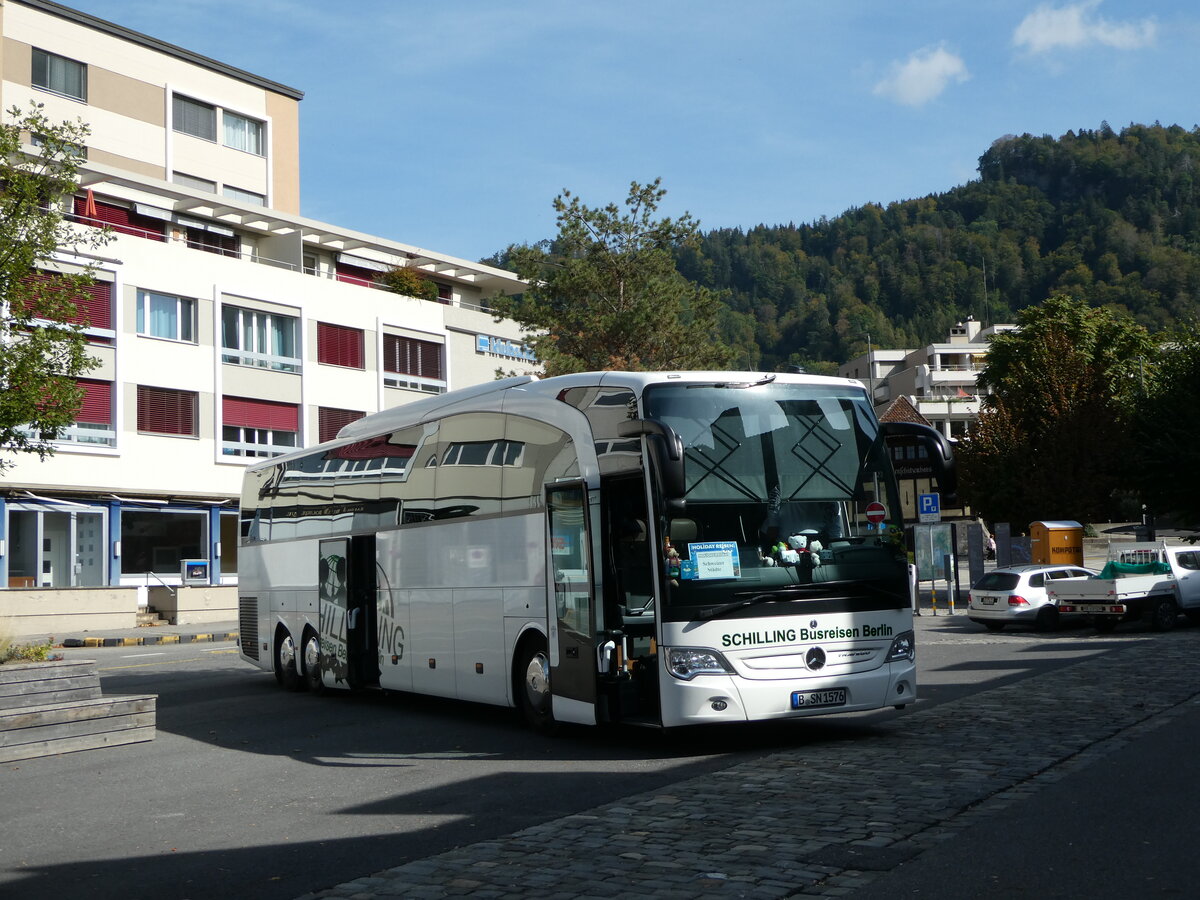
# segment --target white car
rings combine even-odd
[[[1086,578],[1098,574],[1093,570],[1078,566],[1030,564],[995,569],[985,574],[970,590],[968,616],[973,621],[982,624],[991,631],[999,631],[1008,623],[1032,623],[1040,632],[1057,629],[1059,622],[1058,605],[1047,596],[1046,585],[1052,580]]]

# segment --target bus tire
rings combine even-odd
[[[1172,597],[1163,597],[1154,600],[1148,611],[1152,628],[1156,631],[1165,631],[1172,630],[1177,623],[1178,609]]]
[[[553,733],[557,728],[553,717],[549,678],[549,660],[545,640],[539,636],[525,639],[518,650],[514,672],[514,691],[516,703],[525,721],[534,732],[545,734]]]
[[[1105,634],[1113,632],[1120,620],[1118,616],[1101,616],[1095,618],[1093,624],[1097,633]]]
[[[287,691],[298,691],[302,689],[304,684],[297,670],[295,644],[289,632],[285,628],[280,628],[276,635],[274,655],[274,669],[277,683]]]
[[[302,644],[301,662],[304,682],[309,691],[316,694],[322,693],[325,688],[322,678],[320,663],[320,640],[315,631],[306,627]]]

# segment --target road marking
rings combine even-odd
[[[237,652],[236,650],[225,648],[214,648],[212,649],[202,649],[201,652],[210,653],[218,653],[229,654]]]
[[[166,654],[162,652],[153,652],[151,653],[146,653],[122,656],[121,658],[127,659],[136,658],[142,658],[148,656],[161,656]]]

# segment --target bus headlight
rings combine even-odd
[[[911,661],[915,659],[915,636],[913,631],[907,631],[895,637],[888,652],[887,658],[888,662],[907,660]]]
[[[683,680],[690,680],[699,675],[719,675],[734,674],[734,670],[720,653],[711,649],[685,648],[668,648],[667,653],[667,665],[672,675]]]

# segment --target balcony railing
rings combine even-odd
[[[97,218],[71,214],[66,217],[74,223],[95,227],[110,227],[117,233],[140,237],[154,241],[182,243],[191,248],[227,257],[287,270],[376,290],[389,291],[387,287],[376,282],[355,278],[339,278],[337,270],[327,267],[314,267],[260,255],[256,250],[234,249],[196,241],[166,233],[162,230],[147,229],[132,225],[114,225]],[[493,311],[485,299],[476,304],[439,297],[431,302],[455,306],[463,309],[488,313]]]

